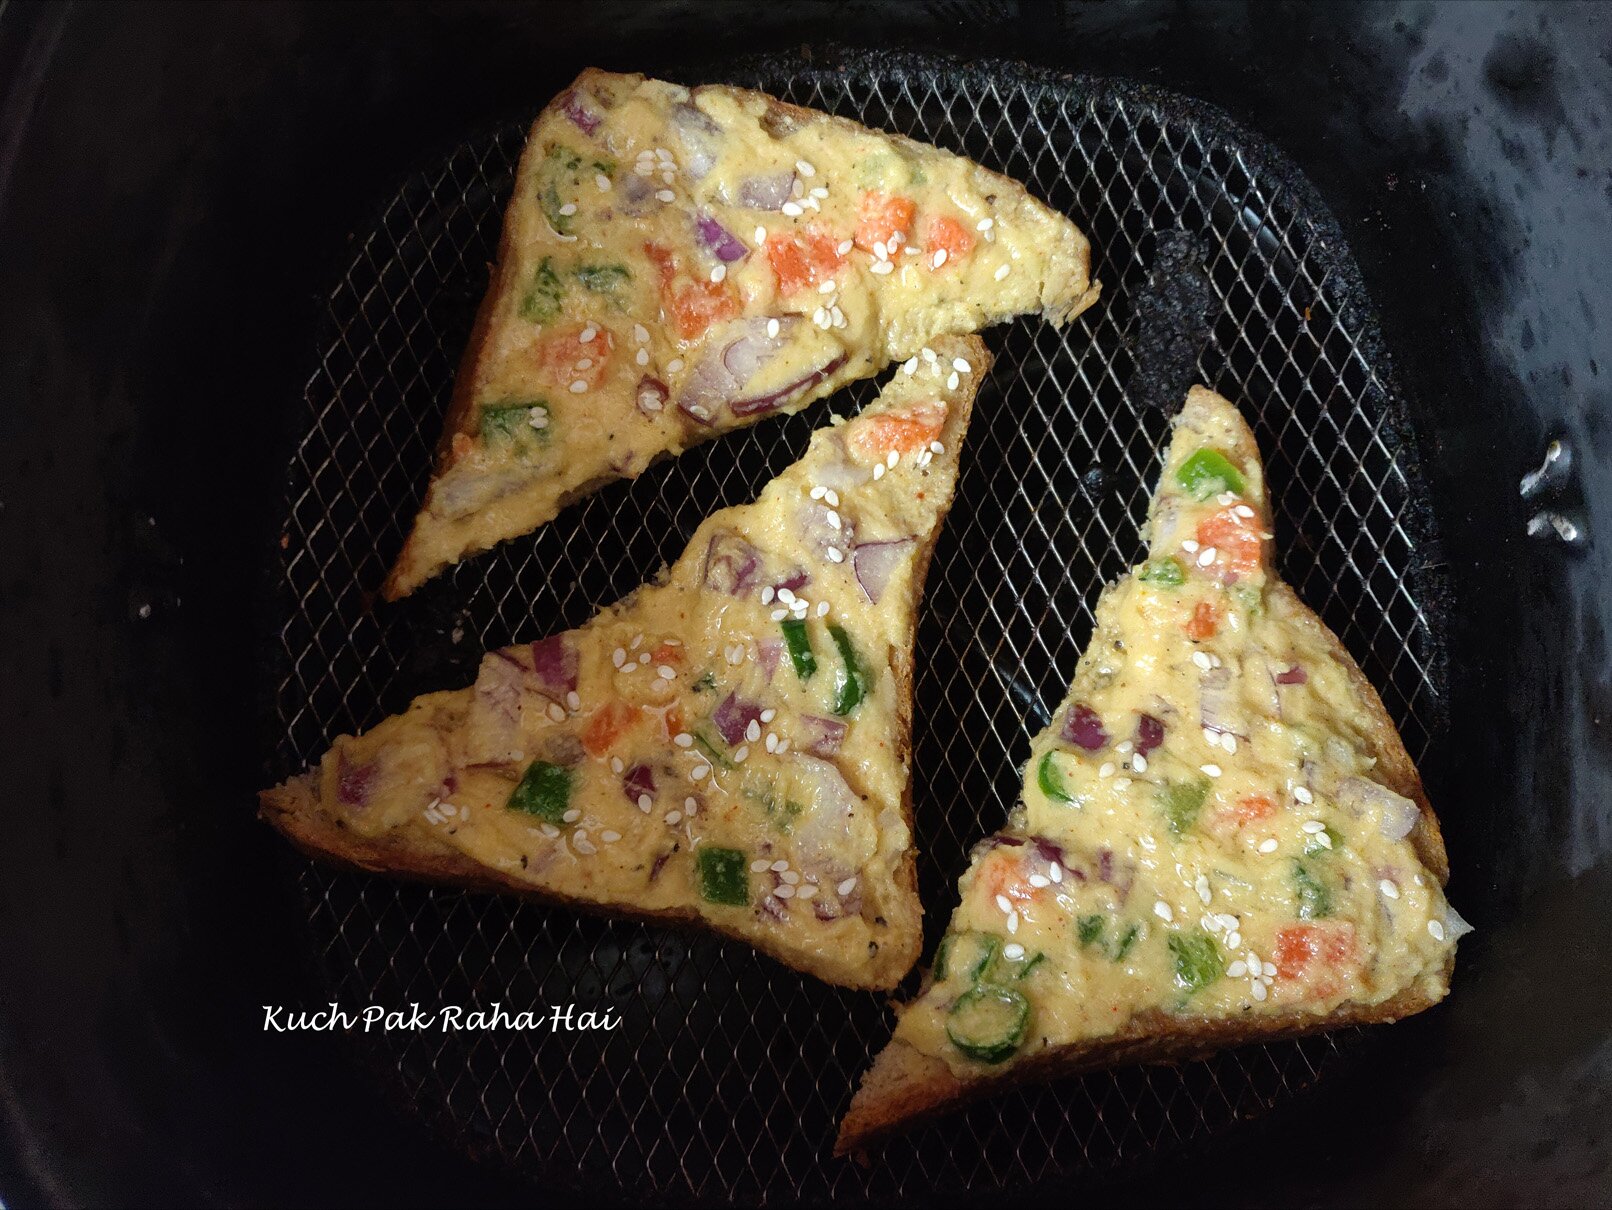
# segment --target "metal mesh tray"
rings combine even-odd
[[[1100,588],[1139,556],[1139,529],[1173,407],[1195,379],[1242,403],[1268,456],[1283,574],[1344,638],[1420,757],[1441,716],[1440,642],[1415,573],[1434,535],[1397,400],[1353,266],[1329,215],[1281,159],[1217,112],[1170,94],[1005,65],[852,53],[830,63],[765,58],[712,75],[959,151],[1024,182],[1091,234],[1104,298],[1065,332],[1025,321],[987,336],[999,356],[969,434],[957,502],[934,559],[918,634],[915,805],[929,952],[944,925],[969,845],[1000,824],[1015,797],[1030,735],[1046,723],[1076,663]],[[987,1192],[1127,1164],[1224,1130],[1362,1053],[1360,1031],[1229,1052],[1177,1068],[1119,1069],[1012,1094],[894,1141],[870,1169],[829,1158],[832,1134],[858,1077],[889,1032],[884,998],[827,987],[732,944],[488,897],[422,888],[310,866],[301,875],[307,930],[334,998],[347,1004],[613,1007],[623,1019],[614,1032],[387,1033],[356,1040],[399,1097],[459,1145],[553,1179],[671,1201],[912,1198]],[[863,383],[795,417],[765,421],[598,493],[539,532],[470,562],[397,607],[371,601],[421,497],[456,363],[485,282],[526,121],[471,139],[398,189],[328,297],[328,332],[305,392],[305,430],[291,463],[283,573],[276,778],[314,761],[337,734],[369,726],[419,692],[469,683],[482,649],[576,625],[673,558],[710,508],[748,500],[804,450],[811,429],[870,400],[877,384]]]

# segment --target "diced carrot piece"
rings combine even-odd
[[[1196,535],[1200,548],[1213,547],[1217,553],[1215,566],[1231,579],[1250,575],[1259,570],[1263,543],[1258,526],[1258,518],[1245,518],[1237,514],[1237,504],[1210,515],[1198,525]]]
[[[787,296],[832,278],[844,264],[844,256],[838,252],[838,242],[833,233],[824,228],[815,226],[802,232],[774,233],[768,236],[765,247],[767,257],[777,280],[779,294]]]
[[[606,375],[615,344],[614,335],[609,329],[595,322],[570,324],[554,329],[540,342],[539,360],[544,372],[557,387],[568,388],[577,381],[584,382],[589,390],[596,388]]]
[[[998,894],[1019,902],[1029,902],[1038,894],[1038,889],[1030,884],[1028,880],[1030,873],[1026,863],[1014,852],[1006,848],[998,850],[987,858],[981,877],[986,895],[992,902]]]
[[[900,411],[861,417],[851,422],[847,439],[850,452],[859,462],[868,463],[884,461],[892,451],[902,455],[914,453],[928,447],[940,434],[946,415],[945,405],[937,401],[918,404]]]
[[[742,309],[739,300],[732,290],[724,284],[702,281],[684,286],[676,292],[672,305],[673,316],[680,338],[691,341],[699,338],[712,324],[736,317]]]
[[[1355,932],[1352,923],[1339,922],[1334,924],[1301,924],[1282,929],[1277,933],[1276,964],[1279,978],[1286,980],[1300,979],[1312,973],[1312,964],[1316,963],[1332,972],[1352,962],[1355,956]]]
[[[582,733],[583,748],[591,755],[598,756],[607,752],[638,723],[643,714],[640,708],[624,701],[614,700],[607,703],[594,712]]]
[[[925,237],[925,248],[932,258],[937,251],[943,251],[947,254],[942,266],[959,261],[971,253],[976,243],[976,236],[960,221],[950,215],[937,215],[928,220]]]
[[[1240,824],[1252,822],[1270,817],[1277,811],[1276,803],[1270,796],[1262,794],[1254,794],[1240,797],[1229,811]]]
[[[662,289],[670,287],[677,274],[678,266],[677,258],[671,250],[660,244],[653,241],[647,241],[644,245],[644,251],[656,267]]]
[[[681,663],[684,655],[684,647],[679,643],[668,642],[659,643],[652,652],[652,661],[657,665],[676,665]]]
[[[1219,610],[1213,601],[1205,599],[1199,601],[1195,607],[1192,615],[1184,627],[1186,635],[1194,641],[1203,641],[1215,636],[1218,630]]]
[[[889,195],[877,189],[863,194],[859,204],[858,221],[854,237],[854,245],[863,252],[873,253],[875,244],[889,245],[893,236],[899,233],[909,237],[914,232],[913,221],[917,206],[912,198],[899,195]]]
[[[685,718],[681,706],[673,705],[666,710],[663,715],[663,720],[667,738],[671,739],[685,730]]]

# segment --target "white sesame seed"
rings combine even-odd
[[[680,358],[674,358],[668,362],[666,367],[667,371],[674,374],[682,370],[685,364],[684,360]]]
[[[776,318],[769,318],[767,326],[767,334],[769,338],[776,338],[780,330],[779,320]]]
[[[767,229],[763,226],[759,225],[755,228],[754,239],[758,245],[765,243],[767,236]]]
[[[1061,883],[1063,880],[1063,867],[1058,862],[1054,862],[1049,865],[1048,875],[1053,883]]]
[[[828,614],[830,606],[828,600],[824,600],[819,602],[816,608],[816,613],[818,617],[823,617]]]
[[[932,453],[938,455],[943,454],[945,447],[939,440],[931,442],[929,448]]]
[[[869,271],[876,275],[887,275],[893,272],[895,267],[893,263],[887,260],[877,260],[869,266]]]
[[[1196,564],[1200,567],[1208,567],[1215,561],[1216,553],[1216,548],[1211,546],[1203,549],[1199,552],[1196,558]]]
[[[1223,750],[1230,754],[1235,754],[1237,750],[1237,739],[1234,733],[1228,732],[1222,732],[1220,738],[1220,743]]]
[[[809,884],[805,884],[796,888],[796,898],[804,900],[814,898],[819,892],[819,888],[815,885]]]
[[[606,830],[600,833],[601,840],[607,843],[614,843],[622,839],[621,833],[613,830]]]
[[[996,269],[993,276],[996,281],[1002,281],[1010,274],[1010,266],[1007,264],[1003,264]]]
[[[872,478],[876,481],[881,478],[885,472],[885,467],[883,463],[879,463],[874,466],[872,474]]]
[[[772,894],[779,899],[789,899],[794,897],[795,893],[795,888],[791,885],[785,884],[774,888]]]
[[[947,253],[945,249],[940,249],[935,252],[932,258],[932,267],[937,270],[943,266],[947,259]]]
[[[1306,787],[1302,786],[1296,786],[1293,790],[1293,797],[1299,802],[1307,805],[1312,804],[1314,800],[1312,792]]]
[[[1013,909],[1012,905],[1005,895],[998,893],[995,897],[994,901],[999,910],[1006,914],[1011,913]]]
[[[1220,765],[1209,763],[1200,766],[1200,771],[1212,778],[1218,778],[1223,774]]]
[[[736,763],[742,763],[748,756],[749,750],[747,745],[742,745],[734,751],[733,758]]]
[[[698,805],[698,801],[694,796],[690,796],[684,799],[684,809],[687,815],[692,816],[697,813]]]
[[[625,768],[624,762],[619,756],[612,756],[610,762],[611,768],[614,773],[619,775],[623,773]]]
[[[757,720],[752,719],[747,725],[745,734],[747,739],[752,743],[759,741],[761,734],[761,727]]]
[[[1206,905],[1210,903],[1212,898],[1212,892],[1206,876],[1200,874],[1195,883],[1195,889],[1201,901]]]
[[[830,312],[832,320],[833,326],[837,328],[844,328],[847,322],[841,308],[836,304],[830,308]]]
[[[670,826],[674,826],[682,822],[683,816],[682,812],[676,810],[672,810],[665,815],[664,822]]]
[[[700,765],[692,769],[690,775],[692,779],[696,781],[703,780],[711,771],[710,765]]]
[[[777,622],[784,620],[788,615],[790,611],[786,609],[778,609],[771,612],[771,620]]]
[[[1234,515],[1244,519],[1250,519],[1254,518],[1256,514],[1253,508],[1245,504],[1239,504],[1233,509]]]
[[[673,742],[681,748],[688,748],[692,746],[694,742],[693,736],[686,732],[681,732],[674,737]]]
[[[1235,978],[1242,978],[1247,972],[1247,965],[1242,959],[1237,959],[1228,965],[1226,974],[1230,977]]]
[[[611,187],[611,183],[608,177],[604,173],[599,173],[594,177],[596,186],[600,192],[605,192],[609,191]]]
[[[837,530],[842,529],[842,521],[838,511],[830,509],[827,514],[827,520],[831,527]]]
[[[782,204],[781,211],[786,215],[792,217],[799,217],[803,212],[803,208],[797,203],[793,201],[787,201]]]
[[[530,410],[528,423],[532,428],[541,430],[547,427],[549,422],[547,411],[542,406],[535,406]]]
[[[787,587],[779,587],[776,592],[776,596],[777,600],[786,605],[792,604],[795,600],[795,596],[792,590]]]
[[[671,680],[675,678],[677,672],[669,666],[661,665],[657,667],[657,673],[660,678],[667,680]]]
[[[828,279],[821,283],[818,288],[818,294],[832,294],[837,288],[837,283],[832,279]]]
[[[581,809],[573,808],[564,812],[562,816],[563,822],[570,823],[576,823],[581,817]]]
[[[598,334],[598,330],[594,325],[590,324],[579,333],[578,338],[579,343],[590,343],[595,339]]]
[[[547,709],[548,716],[555,722],[561,722],[565,721],[566,715],[564,709],[557,703],[550,703]]]
[[[1137,773],[1145,773],[1148,767],[1148,762],[1142,754],[1138,753],[1133,756],[1131,763],[1133,771]]]
[[[813,188],[809,191],[810,195],[813,199],[826,199],[829,195],[829,191],[823,187],[819,186]]]
[[[579,394],[587,391],[588,385],[585,380],[578,379],[571,383],[569,389],[571,393]]]
[[[675,200],[675,195],[672,190],[663,188],[657,191],[655,196],[660,201],[664,203],[669,203]]]
[[[1154,914],[1167,923],[1172,922],[1174,918],[1173,911],[1168,903],[1160,900],[1154,904]]]
[[[579,694],[574,690],[568,691],[566,700],[568,708],[574,711],[580,708],[581,703]]]
[[[711,283],[720,283],[726,278],[727,269],[725,264],[719,264],[711,270],[710,277]]]
[[[900,456],[898,451],[892,450],[887,455],[885,464],[889,469],[893,469],[898,465]]]
[[[807,178],[812,178],[815,174],[815,168],[811,163],[802,159],[796,161],[795,166],[800,175]]]
[[[558,212],[561,216],[568,217],[575,215],[577,212],[577,207],[575,203],[566,203],[560,207]]]
[[[1016,934],[1020,919],[1019,913],[1015,910],[1008,915],[1006,922],[1007,931],[1011,934]]]
[[[770,864],[765,858],[762,858],[751,861],[750,866],[751,872],[756,873],[766,872],[769,868]]]
[[[960,382],[960,377],[956,372],[952,372],[948,377],[946,381],[947,390],[956,390]]]
[[[800,874],[794,870],[786,870],[781,872],[780,877],[783,882],[791,886],[795,886],[799,884],[800,880]]]
[[[1260,1001],[1264,1001],[1268,995],[1268,991],[1266,986],[1262,981],[1256,980],[1251,983],[1252,994],[1255,1000]]]
[[[832,323],[831,315],[826,309],[819,307],[813,313],[812,320],[815,326],[826,330]]]
[[[641,652],[638,656],[638,663],[641,665],[647,665],[650,661],[650,654],[647,652]]]
[[[836,508],[840,505],[840,500],[836,491],[831,488],[824,488],[824,501],[831,507]]]
[[[1044,888],[1050,885],[1050,879],[1045,876],[1038,874],[1033,874],[1029,876],[1028,881],[1031,885],[1039,889]]]
[[[1133,783],[1131,778],[1124,776],[1119,776],[1113,779],[1113,789],[1117,792],[1123,792],[1128,790]]]
[[[836,889],[837,894],[843,897],[850,894],[855,888],[857,883],[857,876],[852,876],[845,879],[838,884]]]
[[[635,361],[638,366],[642,367],[647,365],[649,361],[649,355],[646,349],[641,348],[636,351],[635,357]]]
[[[1185,539],[1181,544],[1181,549],[1188,553],[1195,553],[1199,548],[1199,544],[1194,539]]]
[[[649,338],[649,333],[643,324],[634,324],[634,339],[639,343],[646,343]]]
[[[829,547],[826,552],[828,559],[832,562],[837,564],[843,562],[844,556],[842,552],[836,547]]]
[[[1384,878],[1379,881],[1378,886],[1379,891],[1387,898],[1396,900],[1400,897],[1397,885],[1391,880]]]
[[[1275,838],[1267,838],[1258,845],[1258,851],[1262,853],[1270,853],[1275,851],[1279,845]]]
[[[1116,765],[1112,762],[1104,762],[1099,769],[1099,778],[1106,778],[1112,777],[1116,771]]]
[[[592,358],[583,357],[577,361],[574,368],[579,371],[590,369],[594,364]]]
[[[540,827],[544,836],[550,839],[557,838],[560,834],[559,829],[550,823],[543,823]]]
[[[1207,654],[1201,651],[1193,651],[1191,658],[1193,663],[1201,670],[1208,671],[1211,667]]]

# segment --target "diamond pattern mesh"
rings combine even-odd
[[[1032,321],[990,334],[1000,357],[975,415],[956,506],[934,560],[919,635],[915,800],[931,951],[972,841],[1001,823],[1017,792],[1019,766],[1073,671],[1101,585],[1131,564],[1169,418],[1139,392],[1155,343],[1139,304],[1162,249],[1185,247],[1209,307],[1210,329],[1182,369],[1244,404],[1268,456],[1285,575],[1343,636],[1420,756],[1439,712],[1438,641],[1415,591],[1414,559],[1429,542],[1409,454],[1392,438],[1397,411],[1363,318],[1339,301],[1355,279],[1325,214],[1310,213],[1264,153],[1196,105],[1011,67],[940,72],[922,59],[867,58],[842,71],[762,61],[734,81],[944,146],[1022,180],[1091,233],[1104,300],[1062,333]],[[309,867],[301,876],[311,940],[321,950],[331,996],[348,1004],[613,1007],[623,1019],[616,1031],[368,1034],[358,1042],[399,1095],[460,1146],[558,1180],[679,1202],[958,1196],[1124,1165],[1252,1117],[1362,1050],[1360,1031],[1240,1050],[1174,1069],[1124,1069],[1014,1093],[892,1142],[872,1169],[828,1157],[836,1122],[889,1025],[882,998],[825,987],[730,943]],[[383,210],[328,299],[329,333],[305,392],[306,429],[290,468],[282,601],[277,778],[314,761],[336,734],[369,726],[419,692],[469,683],[482,649],[576,625],[671,559],[710,509],[748,499],[803,451],[811,429],[873,397],[872,382],[795,417],[765,421],[600,492],[541,531],[464,565],[401,605],[372,607],[372,597],[421,497],[457,359],[487,274],[525,123],[486,133],[406,183]]]

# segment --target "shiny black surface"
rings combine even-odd
[[[368,210],[407,164],[553,92],[584,62],[648,70],[822,41],[982,52],[1157,83],[1216,103],[1287,151],[1335,212],[1368,279],[1434,488],[1450,607],[1450,730],[1423,767],[1451,846],[1453,898],[1481,931],[1463,945],[1454,996],[1426,1019],[1385,1031],[1379,1058],[1243,1130],[1083,1192],[1175,1203],[1600,1204],[1612,1197],[1612,1015],[1604,947],[1612,915],[1612,663],[1607,650],[1612,418],[1599,325],[1612,300],[1602,262],[1612,238],[1612,27],[1599,7],[884,4],[321,7],[12,5],[0,10],[0,751],[9,828],[0,850],[0,1195],[9,1203],[531,1202],[530,1186],[442,1148],[360,1071],[341,1037],[264,1036],[258,1004],[304,1000],[319,984],[285,929],[288,858],[250,815],[264,754],[265,682],[246,642],[262,607],[287,441],[286,404],[300,389],[321,289]],[[1527,540],[1517,483],[1554,436],[1573,445],[1578,472],[1560,498],[1589,531],[1583,550]]]

